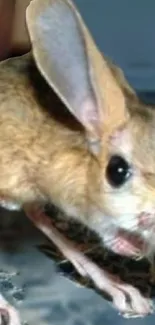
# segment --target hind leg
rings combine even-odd
[[[81,275],[89,278],[93,281],[97,288],[111,296],[114,304],[118,311],[122,313],[125,317],[142,317],[148,314],[153,312],[152,305],[148,298],[143,297],[139,290],[128,284],[123,282],[119,279],[106,271],[100,268],[75,247],[73,243],[65,238],[63,235],[62,236],[53,225],[51,219],[46,216],[42,211],[34,207],[29,209],[25,209],[28,216],[39,229],[50,239],[51,239],[64,255],[74,266]]]

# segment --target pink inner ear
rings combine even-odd
[[[99,137],[100,133],[100,126],[99,113],[97,108],[97,104],[94,99],[93,101],[92,99],[87,97],[80,106],[79,113],[79,119],[86,129],[89,132],[98,137]]]

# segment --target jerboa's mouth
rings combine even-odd
[[[115,235],[111,245],[110,244],[111,250],[117,254],[129,257],[141,258],[145,256],[147,254],[148,248],[148,243],[139,235],[135,233],[131,233],[126,231],[122,229],[119,229]]]

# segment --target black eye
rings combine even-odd
[[[117,188],[122,186],[127,180],[130,177],[131,173],[131,169],[129,165],[126,161],[125,159],[118,155],[115,155],[111,157],[107,167],[106,174],[107,179],[111,186],[115,187]]]

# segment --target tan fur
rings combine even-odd
[[[1,132],[0,143],[0,149],[3,154],[0,161],[0,175],[1,183],[0,188],[1,196],[11,199],[23,204],[28,201],[39,200],[45,197],[52,198],[53,202],[59,205],[68,204],[75,205],[81,213],[82,207],[86,208],[87,202],[87,193],[89,185],[89,168],[97,163],[94,158],[88,150],[84,132],[79,124],[71,117],[55,95],[44,82],[36,69],[30,54],[0,63],[0,99],[1,105],[0,128]],[[65,120],[59,122],[60,117],[51,120],[53,105],[52,96],[57,105],[61,105],[64,112]],[[37,88],[39,83],[45,88],[43,108],[38,100]],[[29,78],[33,71],[36,74],[37,84]],[[96,180],[96,172],[94,177]]]
[[[27,55],[23,57],[6,61],[0,65],[0,100],[1,104],[0,109],[0,128],[1,132],[0,143],[0,149],[2,153],[0,161],[0,188],[1,196],[11,199],[23,204],[28,201],[39,200],[52,197],[53,202],[59,204],[59,202],[67,201],[82,204],[85,196],[86,175],[86,169],[91,157],[87,149],[85,139],[80,125],[71,117],[55,95],[44,82],[37,71],[31,59],[31,55]],[[43,105],[47,104],[44,108],[41,106],[32,81],[31,81],[29,74],[36,73],[37,83],[39,78],[46,92]],[[61,121],[61,117],[51,119],[52,109],[55,100],[57,106],[61,105],[66,117],[65,122]],[[68,121],[71,120],[71,128]],[[75,131],[73,128],[75,123]]]
[[[9,60],[1,64],[0,69],[0,97],[1,107],[0,127],[1,131],[0,148],[3,153],[1,160],[0,168],[1,184],[0,188],[1,196],[18,202],[23,204],[32,201],[50,198],[55,203],[63,207],[66,204],[75,206],[78,210],[78,214],[85,211],[87,204],[87,194],[90,176],[89,169],[94,165],[98,165],[91,153],[88,150],[84,133],[80,125],[65,110],[65,121],[59,123],[59,117],[51,117],[54,104],[52,100],[55,96],[42,79],[31,61],[31,54],[17,59]],[[114,117],[116,125],[116,113],[118,123],[123,123],[119,116],[122,107],[124,113],[124,101],[120,104],[120,108],[117,112],[113,108],[113,102],[117,100],[119,105],[119,98],[122,102],[123,96],[118,96],[121,92],[107,66],[106,61],[102,60],[100,53],[96,49],[90,36],[86,28],[82,24],[87,43],[89,55],[92,56],[91,60],[93,61],[96,80],[97,84],[105,84],[104,99],[104,105],[109,107],[113,112],[110,116]],[[45,88],[44,98],[45,96],[43,105],[37,97],[40,90],[40,85],[33,85],[31,73],[32,67]],[[54,98],[55,104],[60,106],[59,100]],[[66,124],[66,119],[72,120]],[[96,173],[94,173],[94,180],[96,180]],[[75,130],[73,127],[74,123],[76,126]],[[7,170],[5,166],[10,166]],[[111,83],[111,89],[108,88]],[[110,91],[111,97],[108,96]]]
[[[154,185],[149,181],[155,173],[154,160],[154,141],[149,139],[154,139],[154,113],[139,101],[135,93],[128,84],[121,70],[100,53],[77,11],[69,1],[65,1],[76,13],[77,20],[84,40],[84,48],[87,55],[89,75],[97,100],[99,111],[98,128],[96,133],[96,123],[91,125],[93,132],[99,136],[101,145],[99,153],[95,155],[89,150],[87,129],[82,126],[69,111],[68,107],[64,106],[60,90],[54,87],[56,93],[49,87],[44,69],[47,60],[46,55],[39,43],[39,39],[35,38],[35,30],[33,24],[38,14],[47,7],[53,4],[54,0],[33,0],[30,5],[27,18],[32,44],[34,59],[31,53],[24,56],[2,62],[0,66],[0,150],[1,154],[0,163],[0,198],[18,203],[22,206],[36,202],[50,202],[55,204],[67,214],[77,218],[98,232],[103,239],[108,229],[121,228],[140,232],[138,225],[138,214],[146,209],[153,211],[154,197]],[[113,188],[107,183],[106,170],[110,157],[114,154],[123,155],[133,168],[134,175],[126,186],[119,190]],[[119,136],[117,145],[113,145],[112,138],[116,136],[119,131],[121,140],[119,145]],[[148,159],[146,164],[145,155]]]

